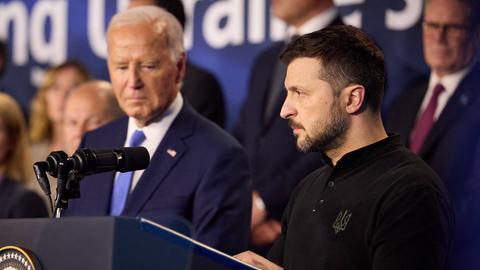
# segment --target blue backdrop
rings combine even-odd
[[[105,30],[109,20],[117,11],[125,7],[127,0],[40,0],[10,1],[0,0],[0,39],[7,40],[9,57],[6,72],[0,82],[1,88],[15,97],[21,104],[24,110],[28,110],[30,100],[46,67],[62,63],[68,59],[76,59],[85,65],[96,78],[108,79],[105,57]],[[285,26],[271,15],[268,0],[184,0],[186,11],[189,18],[186,29],[185,38],[188,55],[193,62],[208,69],[216,75],[223,88],[227,109],[227,128],[231,128],[237,118],[242,102],[246,95],[250,68],[256,55],[272,42],[283,39],[285,32]],[[402,90],[410,80],[426,71],[422,56],[421,35],[421,17],[424,1],[414,0],[336,0],[335,2],[346,23],[361,27],[373,36],[384,50],[387,64],[388,82],[384,105],[388,106],[394,96]]]

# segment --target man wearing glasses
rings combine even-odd
[[[475,145],[479,143],[480,133],[480,67],[476,54],[480,44],[480,1],[470,0],[426,0],[424,10],[423,33],[423,46],[425,60],[431,71],[429,77],[419,80],[395,100],[386,118],[387,131],[399,133],[407,146],[425,160],[437,173],[444,182],[456,212],[456,233],[450,261],[451,269],[480,269],[480,238],[478,234],[480,215],[472,209],[478,204],[480,180],[474,176]]]

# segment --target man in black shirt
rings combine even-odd
[[[362,269],[444,269],[450,245],[450,233],[452,229],[450,206],[438,176],[420,159],[400,144],[398,136],[386,134],[381,119],[380,111],[384,84],[384,63],[382,51],[362,31],[350,26],[334,26],[306,35],[290,43],[280,57],[288,66],[285,82],[287,96],[281,111],[281,116],[290,122],[299,151],[323,151],[327,165],[317,170],[305,178],[294,191],[283,217],[281,236],[271,249],[268,260],[251,252],[247,252],[237,255],[239,259],[263,269]]]

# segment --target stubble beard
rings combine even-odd
[[[344,144],[348,127],[348,121],[343,115],[338,101],[335,101],[330,108],[330,118],[327,119],[326,124],[319,121],[315,122],[312,130],[317,131],[316,136],[305,135],[305,139],[300,142],[297,135],[297,149],[302,152],[324,152],[338,148]]]

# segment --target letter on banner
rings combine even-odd
[[[15,65],[25,65],[28,61],[28,46],[27,37],[28,31],[27,27],[28,19],[28,12],[26,7],[24,3],[20,1],[12,1],[7,3],[0,3],[0,38],[5,40],[8,36],[8,33],[10,22],[13,24],[12,61]]]
[[[249,3],[248,10],[248,39],[250,43],[260,43],[264,41],[265,37],[265,24],[266,6],[266,2],[264,1],[253,0],[249,0],[248,5]]]
[[[361,28],[362,26],[362,14],[360,10],[355,10],[350,14],[342,17],[342,19],[346,24],[355,26],[356,27]],[[334,0],[334,4],[337,6],[346,6],[363,4],[366,0]]]
[[[395,30],[399,31],[409,29],[417,23],[420,18],[422,13],[423,1],[415,0],[404,0],[405,4],[405,8],[400,11],[395,11],[387,8],[385,19],[385,24],[388,29]]]
[[[59,64],[65,61],[67,52],[67,33],[68,23],[67,16],[68,10],[67,1],[63,0],[59,1],[37,1],[33,7],[30,24],[30,43],[32,56],[38,63],[46,63]],[[46,26],[48,17],[51,22],[51,32],[49,41],[46,40],[45,26]]]
[[[105,0],[88,0],[88,14],[87,19],[88,27],[87,25],[88,39],[89,43],[93,53],[100,58],[105,59],[107,54],[105,34],[106,29],[104,21],[105,11]]]
[[[244,11],[244,0],[226,0],[224,1],[217,1],[210,6],[205,13],[202,31],[206,41],[210,46],[217,49],[222,48],[228,45],[240,45],[244,40],[244,33],[243,20],[245,12]],[[225,18],[226,19],[226,23],[224,27],[220,29],[220,21]]]

